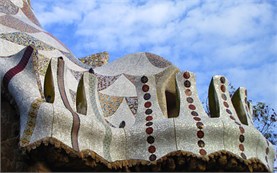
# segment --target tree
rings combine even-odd
[[[277,122],[276,124],[277,119],[277,115],[274,109],[269,107],[266,103],[261,102],[257,102],[253,107],[253,121],[255,126],[272,144],[276,145],[277,143]]]

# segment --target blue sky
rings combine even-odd
[[[199,0],[171,1],[154,0],[150,1],[144,0],[138,1],[130,0],[32,0],[32,6],[43,27],[67,45],[77,57],[83,57],[98,52],[107,51],[110,55],[110,62],[127,54],[138,52],[151,52],[161,56],[173,63],[183,71],[188,70],[197,74],[197,85],[201,100],[205,100],[207,96],[208,86],[212,76],[218,74],[226,76],[235,87],[243,86],[247,88],[249,98],[255,102],[261,101],[267,103],[277,111],[277,1],[232,0],[226,1],[216,1],[212,0],[204,1]]]

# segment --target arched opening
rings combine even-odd
[[[213,79],[212,79],[209,86],[208,96],[209,110],[210,111],[209,114],[211,118],[215,118],[220,117],[220,111],[219,107],[218,96],[216,92]]]
[[[180,109],[180,99],[177,91],[176,82],[175,83],[175,87],[170,89],[171,90],[166,89],[165,92],[166,101],[167,111],[167,117],[170,118],[178,117]]]
[[[76,99],[76,108],[78,113],[86,115],[87,113],[87,103],[85,91],[84,84],[83,75],[79,82],[77,90]]]
[[[44,84],[44,96],[46,100],[46,102],[51,103],[53,103],[55,98],[55,94],[53,80],[51,66],[51,60],[47,68],[47,70],[45,75]]]

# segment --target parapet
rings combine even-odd
[[[81,62],[59,41],[41,28],[28,4],[25,0],[15,3],[9,0],[1,0],[0,5],[0,74],[1,88],[16,104],[20,117],[20,148],[34,157],[38,156],[47,158],[55,162],[55,166],[61,168],[69,165],[68,169],[76,162],[87,169],[92,168],[103,170],[143,170],[147,167],[155,171],[163,169],[170,170],[210,171],[221,170],[254,171],[273,171],[274,148],[253,125],[252,116],[253,112],[251,104],[247,98],[247,90],[240,86],[231,99],[228,89],[228,80],[223,76],[217,75],[213,77],[210,83],[208,96],[210,111],[210,116],[206,113],[198,97],[196,86],[196,78],[194,73],[188,71],[182,72],[169,62],[160,56],[145,52],[127,55],[111,63],[105,64],[108,54],[99,54],[95,55],[97,60],[106,60],[97,65],[87,61],[91,56],[83,59],[87,64]]]

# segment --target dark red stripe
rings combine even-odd
[[[8,88],[8,85],[12,78],[19,73],[24,70],[33,52],[33,48],[30,46],[28,46],[25,51],[23,55],[23,56],[20,61],[16,66],[12,68],[7,72],[6,73],[3,78],[3,84],[5,88]]]
[[[63,60],[59,58],[58,63],[58,86],[63,102],[65,106],[71,113],[73,117],[73,123],[71,131],[71,138],[73,149],[76,149],[74,150],[79,151],[78,140],[78,134],[80,126],[80,119],[77,113],[73,111],[73,110],[70,105],[68,99],[66,95],[64,84],[64,62]]]

